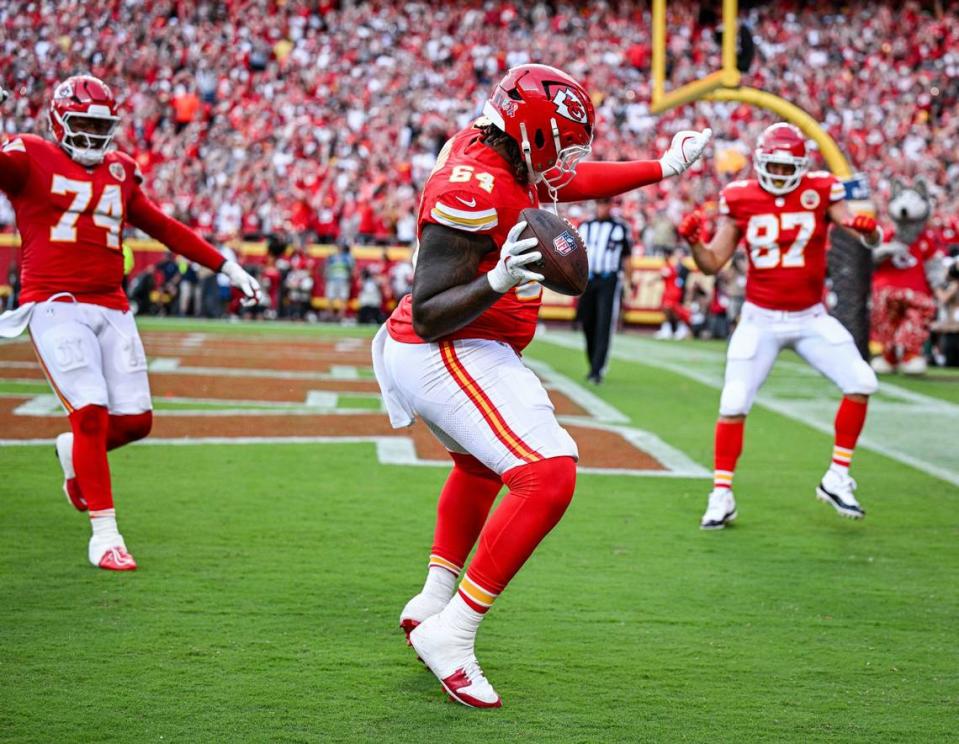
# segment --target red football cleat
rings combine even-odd
[[[81,512],[88,511],[88,505],[81,493],[76,478],[71,478],[64,481],[63,489],[67,499],[74,508]]]
[[[64,474],[63,490],[69,503],[80,512],[88,511],[87,503],[80,491],[79,485],[76,480],[72,459],[73,433],[63,433],[56,438],[56,454]]]
[[[410,637],[410,633],[419,625],[419,621],[407,618],[401,621],[400,626],[404,633],[405,633],[407,645],[411,647]]]
[[[137,569],[137,565],[133,557],[126,550],[122,545],[109,548],[103,555],[98,564],[98,568],[115,571],[131,571]]]

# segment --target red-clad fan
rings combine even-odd
[[[148,435],[152,424],[152,407],[145,354],[123,288],[122,233],[128,222],[187,258],[224,274],[251,299],[258,298],[258,282],[185,226],[160,211],[141,189],[142,177],[134,159],[110,148],[120,118],[115,98],[107,84],[91,76],[73,76],[56,86],[48,113],[54,142],[29,133],[7,137],[0,153],[0,186],[14,207],[22,244],[20,309],[0,315],[0,335],[12,338],[28,327],[41,366],[68,415],[72,432],[59,435],[55,445],[64,474],[64,489],[70,502],[80,511],[89,511],[93,533],[88,548],[88,558],[95,567],[123,571],[137,568],[117,527],[106,452]]]
[[[715,434],[715,485],[700,525],[705,529],[720,529],[738,516],[732,490],[733,473],[742,448],[745,419],[780,350],[790,347],[842,390],[844,395],[836,417],[832,463],[816,489],[817,497],[831,504],[841,515],[858,519],[865,515],[854,495],[856,484],[848,474],[853,451],[864,424],[868,398],[878,388],[875,373],[861,357],[849,332],[834,318],[828,315],[822,302],[825,290],[827,236],[831,224],[852,231],[868,248],[878,245],[881,235],[872,216],[849,214],[843,185],[827,172],[809,172],[805,140],[796,126],[780,123],[765,129],[754,154],[755,179],[733,182],[722,190],[717,231],[707,247],[701,237],[701,218],[697,212],[684,219],[678,232],[690,243],[697,266],[707,274],[716,274],[729,260],[742,240],[749,258],[744,303],[739,323],[729,342],[724,384]]]
[[[449,451],[454,464],[439,501],[433,544],[424,588],[403,609],[400,620],[412,646],[456,701],[473,707],[498,707],[501,701],[476,661],[474,650],[476,632],[488,609],[566,510],[575,486],[577,446],[557,421],[544,387],[519,356],[534,336],[544,278],[528,267],[540,258],[535,239],[519,239],[526,223],[519,221],[522,209],[539,206],[541,197],[568,202],[609,197],[683,172],[704,150],[711,132],[679,132],[661,160],[608,163],[579,162],[591,151],[594,117],[589,95],[581,85],[560,70],[542,65],[523,65],[510,70],[485,105],[483,116],[447,142],[425,187],[419,208],[417,261],[412,294],[405,296],[373,343],[374,368],[394,427],[409,426],[420,416]],[[492,513],[493,502],[504,483],[510,490]],[[476,553],[463,574],[466,560],[475,545]]]

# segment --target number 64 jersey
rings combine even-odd
[[[54,143],[34,135],[24,134],[9,138],[0,151],[0,187],[12,202],[23,247],[21,274],[21,303],[42,301],[57,293],[70,292],[78,301],[126,311],[128,303],[122,288],[123,266],[121,231],[125,220],[148,231],[156,225],[158,210],[140,190],[141,177],[134,161],[125,154],[110,151],[99,165],[88,168],[76,163]]]
[[[747,301],[764,308],[785,311],[799,311],[823,301],[829,221],[828,209],[845,198],[844,186],[831,174],[821,171],[806,174],[795,189],[783,195],[775,195],[763,189],[755,179],[739,181],[728,184],[721,193],[718,211],[736,223],[747,252],[748,268],[745,297]]]

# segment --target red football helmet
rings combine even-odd
[[[795,189],[808,169],[809,161],[807,155],[805,139],[798,127],[787,123],[777,123],[767,128],[760,137],[754,156],[754,166],[761,187],[771,193],[779,195],[787,193]],[[771,173],[767,167],[771,164],[786,166],[792,166],[792,172]]]
[[[484,116],[519,144],[533,183],[544,182],[551,191],[560,188],[573,177],[578,162],[590,153],[595,117],[592,103],[585,89],[567,74],[553,67],[537,64],[528,64],[511,68],[495,89],[483,109]]]
[[[82,75],[70,77],[56,86],[48,114],[50,125],[56,140],[72,159],[84,166],[93,166],[102,162],[115,133],[119,120],[117,102],[110,88],[103,81],[91,76]]]

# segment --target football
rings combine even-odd
[[[526,221],[527,225],[520,237],[523,239],[532,237],[537,239],[542,256],[541,260],[528,266],[529,269],[543,275],[544,279],[541,283],[546,287],[562,295],[579,296],[584,292],[588,281],[588,259],[585,245],[579,232],[565,219],[546,209],[527,208],[521,212],[520,219]]]

